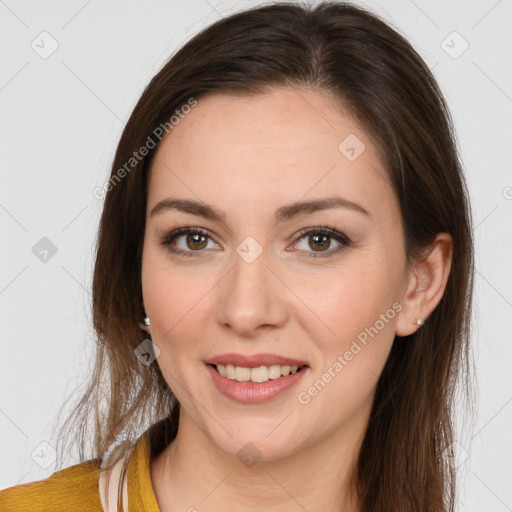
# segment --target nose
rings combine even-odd
[[[286,322],[289,310],[287,301],[291,293],[279,277],[278,269],[273,267],[267,253],[264,251],[253,260],[242,252],[234,255],[232,267],[220,284],[217,311],[217,318],[220,325],[225,329],[229,327],[241,337],[255,338],[262,330],[282,327]]]

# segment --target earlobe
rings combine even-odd
[[[402,304],[403,307],[395,327],[395,334],[400,337],[411,335],[423,325],[440,301],[444,293],[451,267],[453,248],[453,239],[449,233],[439,233],[429,249],[427,255],[414,265],[410,273],[409,281]]]
[[[403,306],[395,326],[395,334],[400,337],[409,336],[415,332],[424,324],[426,316],[422,303],[421,293],[425,288],[418,287],[409,297],[407,297],[402,305]]]
[[[139,327],[146,332],[151,335],[151,331],[149,325],[145,325],[144,323],[139,323]]]
[[[145,331],[149,334],[151,334],[150,325],[150,320],[147,314],[144,312],[143,315],[142,316],[142,320],[139,324],[140,328]],[[143,311],[146,311],[145,310],[144,303],[142,300],[142,305]]]

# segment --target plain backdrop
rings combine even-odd
[[[257,1],[216,0],[101,2],[97,0],[45,1],[1,0],[0,5],[0,230],[1,236],[0,307],[3,332],[0,365],[0,488],[45,478],[54,471],[52,431],[56,415],[67,398],[75,399],[90,367],[93,343],[90,312],[93,251],[102,202],[93,196],[93,190],[105,182],[123,126],[148,81],[183,43],[205,26],[233,12],[261,4]],[[510,153],[512,138],[512,0],[453,1],[381,0],[360,3],[381,15],[406,36],[436,75],[455,120],[460,152],[472,197],[476,250],[475,308],[472,339],[478,390],[477,414],[471,434],[460,437],[460,511],[512,511],[512,336],[509,323],[512,318],[512,178]]]

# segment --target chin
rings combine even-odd
[[[213,443],[221,450],[228,455],[239,459],[243,464],[249,468],[260,462],[269,462],[283,459],[292,454],[295,450],[295,444],[297,440],[297,436],[291,433],[287,434],[280,428],[276,429],[276,424],[274,421],[272,427],[268,428],[266,424],[264,428],[247,428],[247,421],[239,424],[230,424],[225,430],[219,427],[220,430],[213,434]],[[275,435],[268,434],[274,430]],[[232,438],[229,433],[233,434]],[[294,444],[290,441],[294,440]]]

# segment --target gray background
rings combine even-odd
[[[257,1],[221,1],[215,0],[104,2],[93,0],[48,2],[0,0],[0,173],[0,229],[1,235],[0,306],[3,329],[0,365],[0,488],[48,477],[53,471],[53,426],[60,407],[73,391],[79,393],[92,361],[92,334],[89,307],[94,242],[102,203],[93,196],[93,190],[105,182],[123,126],[145,85],[174,51],[201,28],[234,11],[261,4]],[[383,16],[408,38],[434,72],[447,99],[456,124],[460,150],[473,202],[476,250],[475,312],[473,326],[473,346],[479,396],[477,414],[471,432],[460,431],[458,464],[461,471],[460,511],[512,511],[512,373],[510,369],[512,341],[509,325],[512,314],[512,279],[510,268],[512,249],[512,175],[510,161],[512,98],[512,0],[462,1],[381,0],[361,3]]]

